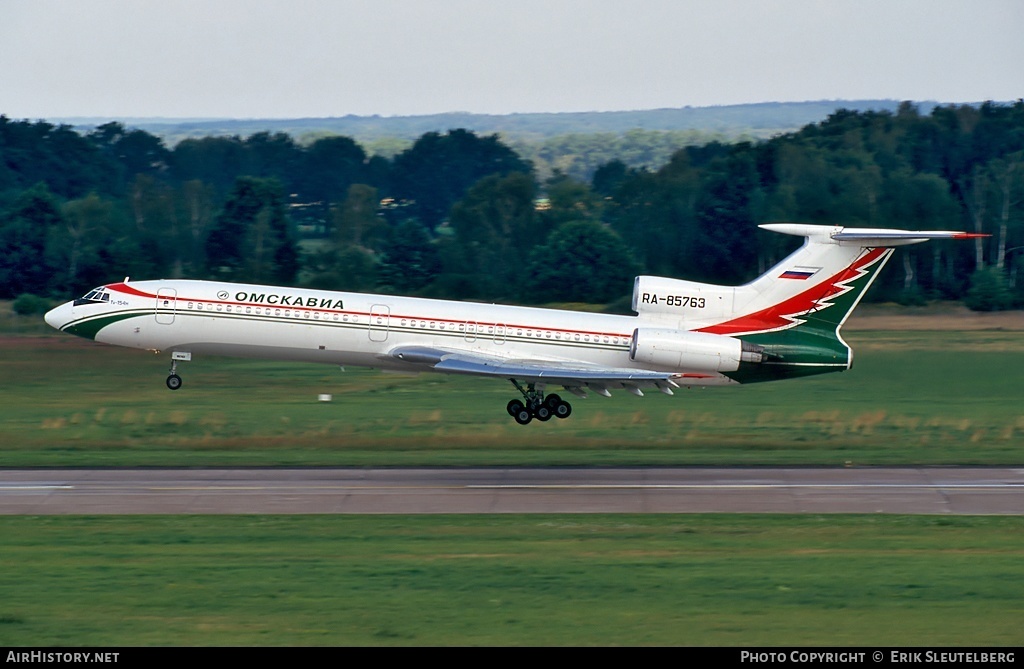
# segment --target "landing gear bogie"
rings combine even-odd
[[[508,413],[520,424],[524,425],[530,423],[535,417],[538,421],[545,422],[554,417],[565,419],[572,413],[571,405],[563,400],[556,394],[552,394],[545,397],[542,384],[538,389],[536,384],[528,384],[525,389],[512,378],[512,383],[522,394],[525,401],[511,400],[507,406]]]

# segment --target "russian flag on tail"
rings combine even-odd
[[[808,279],[818,272],[821,268],[809,267],[794,267],[783,272],[779,278],[786,279],[804,280]]]

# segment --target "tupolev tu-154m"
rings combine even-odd
[[[196,356],[215,355],[496,377],[510,381],[523,397],[509,401],[507,411],[520,424],[570,416],[572,405],[548,389],[559,387],[579,397],[622,389],[637,395],[652,389],[671,395],[679,387],[739,384],[792,378],[850,369],[853,354],[839,331],[896,247],[936,239],[972,238],[977,234],[951,231],[913,231],[782,223],[760,225],[763,229],[805,238],[802,246],[759,278],[741,286],[721,286],[646,275],[635,278],[631,316],[416,298],[192,280],[128,281],[103,285],[46,313],[45,321],[56,329],[109,344],[171,354],[171,367],[165,383],[173,391],[183,386],[177,365]]]

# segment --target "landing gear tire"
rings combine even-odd
[[[182,385],[182,380],[180,376],[176,374],[172,374],[167,377],[166,382],[167,387],[171,390],[178,390]]]
[[[513,416],[516,422],[523,425],[530,423],[533,417],[532,413],[520,403],[520,408]]]
[[[570,404],[564,401],[556,394],[552,394],[547,396],[544,402],[545,405],[555,417],[562,419],[569,417],[571,415],[572,409]]]
[[[541,404],[535,408],[534,412],[534,416],[539,420],[543,422],[548,421],[552,417],[553,413],[547,404]]]
[[[525,408],[523,403],[518,400],[511,400],[507,406],[507,410],[510,416],[516,417],[517,413]]]

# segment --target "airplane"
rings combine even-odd
[[[897,247],[937,239],[963,239],[986,235],[953,231],[914,231],[772,222],[759,228],[805,238],[802,246],[753,282],[738,286],[721,286],[656,276],[636,276],[632,298],[634,316],[599,314],[540,308],[194,280],[122,281],[101,286],[46,313],[45,321],[56,329],[105,343],[171,355],[171,365],[165,384],[173,391],[183,386],[177,365],[196,356],[214,355],[495,377],[510,381],[523,398],[508,401],[507,412],[520,424],[569,417],[573,406],[548,388],[561,386],[566,392],[586,399],[588,392],[604,396],[621,389],[642,397],[644,389],[670,394],[680,387],[731,385],[801,377],[850,369],[854,355],[839,331]]]

